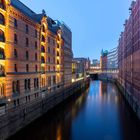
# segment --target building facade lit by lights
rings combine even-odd
[[[63,45],[66,44],[62,28],[62,24],[58,25],[54,20],[47,16],[44,9],[40,15],[34,12],[24,4],[18,0],[1,0],[0,3],[0,103],[6,103],[10,101],[16,106],[21,103],[25,103],[38,97],[42,93],[48,91],[52,91],[60,87],[65,85],[67,83],[71,84],[72,66],[72,61],[71,30],[70,33],[70,37],[67,38],[67,41],[70,47],[70,48],[67,52],[69,55],[68,60],[63,59],[66,57],[66,50],[64,53],[64,49]],[[64,77],[67,78],[67,82],[64,81]],[[65,65],[66,60],[68,66]],[[64,72],[68,70],[68,73]]]

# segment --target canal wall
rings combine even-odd
[[[123,95],[126,100],[129,104],[138,118],[140,119],[140,104],[136,98],[134,96],[125,86],[126,85],[122,85],[119,81],[118,78],[118,74],[116,73],[103,73],[98,75],[99,80],[103,80],[108,81],[115,83],[118,88]]]
[[[13,135],[18,131],[26,126],[35,120],[40,117],[48,111],[52,109],[56,106],[61,103],[67,99],[71,96],[79,94],[78,90],[79,91],[83,91],[89,87],[90,80],[88,78],[85,80],[81,80],[74,83],[71,86],[60,89],[52,93],[42,93],[43,96],[41,96],[37,99],[33,101],[17,107],[13,108],[9,109],[11,110],[6,110],[6,112],[4,115],[0,116],[0,140],[4,140]]]

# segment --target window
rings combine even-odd
[[[38,45],[36,40],[35,43],[35,49],[37,49]]]
[[[26,60],[30,59],[29,58],[29,54],[27,50],[26,52]]]
[[[55,63],[55,56],[53,59],[53,63]]]
[[[4,66],[0,64],[0,76],[4,76],[5,75],[5,71]]]
[[[59,56],[59,52],[57,50],[57,56]]]
[[[53,44],[55,47],[55,40],[53,40]]]
[[[57,77],[53,76],[53,83],[55,86],[56,82],[56,78]]]
[[[24,83],[25,92],[30,90],[30,79],[26,79],[25,78]]]
[[[15,63],[14,68],[15,72],[17,72],[17,65]]]
[[[26,64],[26,72],[29,72],[29,66],[30,65]]]
[[[35,32],[35,36],[37,39],[37,34],[38,34],[36,29]]]
[[[48,53],[52,52],[51,51],[50,47],[48,45]]]
[[[44,46],[41,46],[41,52],[44,53],[45,53],[45,49]]]
[[[45,60],[43,56],[41,58],[41,62],[44,63],[45,63]]]
[[[4,0],[0,0],[0,8],[1,8],[5,10],[6,8]]]
[[[14,43],[17,44],[18,43],[17,34],[14,34]]]
[[[4,88],[4,84],[2,83],[0,83],[0,98],[3,97],[4,97],[4,90],[5,92]]]
[[[38,78],[34,78],[34,87],[36,90],[39,86],[38,82]]]
[[[42,34],[42,42],[45,42],[45,38]]]
[[[30,91],[30,79],[28,79],[28,88]]]
[[[48,43],[50,43],[50,37],[48,37]]]
[[[0,28],[0,42],[5,42],[5,38],[4,33]]]
[[[14,19],[14,27],[18,28],[16,27],[18,27],[17,20],[18,19]]]
[[[45,25],[43,25],[42,28],[42,32],[45,32]]]
[[[44,75],[45,71],[45,67],[42,66],[41,69],[41,71]]]
[[[53,48],[53,53],[55,56],[55,48]]]
[[[27,24],[26,25],[26,31],[27,35],[29,32],[29,28]]]
[[[37,62],[37,53],[35,53],[35,59]]]
[[[5,55],[4,50],[3,48],[0,48],[0,59],[5,59]]]
[[[49,56],[48,58],[48,62],[49,64],[51,60]]]
[[[4,16],[0,13],[0,24],[5,25],[5,20]]]
[[[59,65],[59,60],[57,60],[57,65]]]
[[[57,48],[59,48],[59,44],[57,44]]]
[[[20,91],[20,84],[18,79],[17,81],[13,81],[12,84],[13,97],[14,96],[15,96],[19,95]]]
[[[18,50],[14,49],[14,58],[17,58],[18,56],[17,51]]]
[[[29,40],[30,39],[26,38],[26,45],[28,48],[29,44]]]
[[[55,73],[55,66],[53,66],[53,70]]]
[[[36,64],[35,66],[35,70],[37,73],[38,69],[38,66]]]

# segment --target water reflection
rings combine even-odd
[[[89,90],[77,97],[73,98],[66,103],[59,106],[52,111],[46,114],[46,115],[39,119],[28,127],[21,131],[10,139],[17,140],[94,140],[92,139],[99,140],[140,140],[140,123],[131,110],[120,94],[117,89],[113,84],[99,81],[92,81]]]

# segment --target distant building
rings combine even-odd
[[[102,49],[101,53],[100,62],[100,67],[102,71],[107,70],[107,59],[108,51],[107,50],[103,51]]]
[[[110,70],[117,70],[118,68],[118,48],[114,48],[108,52],[107,59],[107,69]]]
[[[90,69],[90,60],[87,58],[74,58],[72,64],[72,80],[75,80],[79,78],[84,78],[86,75],[87,71],[91,70]]]
[[[63,22],[55,21],[56,22],[56,26],[57,24],[61,29],[62,33],[63,45],[63,59],[64,69],[63,67],[64,71],[64,78],[63,76],[64,81],[64,85],[67,86],[71,84],[72,70],[71,71],[72,67],[72,60],[73,56],[72,47],[72,33],[70,28]]]
[[[91,63],[92,67],[99,67],[100,65],[100,61],[97,59],[93,59],[92,61],[92,65]]]

